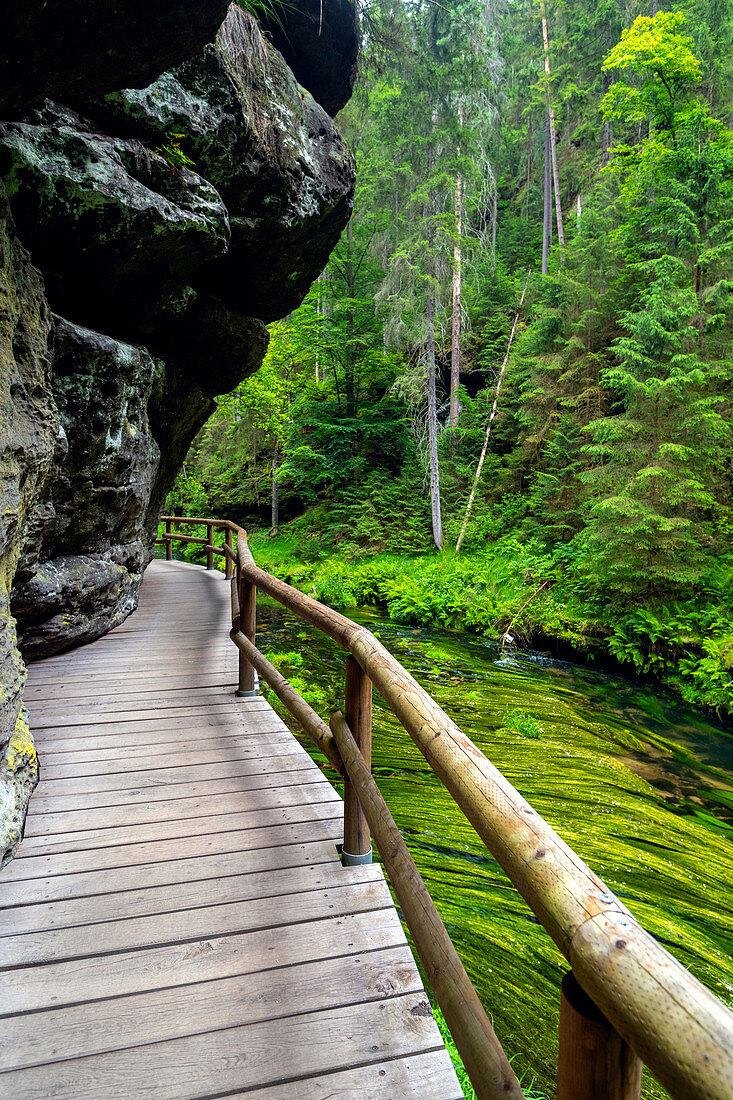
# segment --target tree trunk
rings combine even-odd
[[[507,350],[500,369],[492,409],[486,431],[483,445],[466,509],[462,526],[456,545],[456,554],[460,551],[465,535],[487,451],[492,427],[497,411],[499,396],[520,313],[526,293],[530,272],[528,271],[519,307],[515,315],[508,343]]]
[[[457,429],[459,420],[459,410],[458,393],[460,373],[460,334],[461,312],[461,242],[462,218],[462,179],[459,171],[456,181],[455,210],[455,222],[456,238],[454,246],[454,258],[452,300],[451,361],[450,406],[450,425],[452,429]]]
[[[541,9],[545,63],[545,71],[547,79],[547,98],[550,129],[550,142],[555,198],[555,202],[557,225],[558,243],[561,250],[564,246],[564,234],[561,205],[556,143],[556,133],[554,112],[551,101],[550,82],[551,72],[550,68],[548,28],[545,2],[542,0]]]
[[[612,123],[610,119],[604,119],[602,130],[602,147],[601,164],[603,168],[610,161],[610,150],[613,140],[613,136]],[[604,97],[613,85],[615,81],[610,73],[606,72],[603,75],[603,84],[602,89]],[[609,41],[609,49],[611,44]]]
[[[528,117],[527,136],[527,165],[525,195],[525,217],[529,218],[529,204],[531,181],[532,157],[532,114],[530,113]]]
[[[345,353],[345,380],[344,384],[346,404],[346,415],[351,418],[356,416],[356,369],[354,339],[354,326],[355,322],[353,309],[351,304],[347,311],[347,335]],[[351,218],[347,225],[347,252],[346,275],[348,298],[353,302],[355,285],[353,255],[353,232]]]
[[[272,484],[271,507],[271,529],[276,535],[279,524],[279,489],[277,477],[279,458],[279,448],[276,441],[273,448],[272,467]]]
[[[550,123],[549,112],[545,113],[545,144],[544,167],[543,216],[542,275],[548,275],[548,262],[550,247],[550,239],[552,223],[551,204],[551,193],[552,189],[551,176],[550,131]]]
[[[492,199],[492,272],[496,270],[496,247],[498,220],[498,186],[496,176],[493,176]]]
[[[427,375],[427,401],[430,493],[433,538],[437,549],[442,550],[443,544],[437,440],[436,358],[435,351],[435,281],[434,230],[430,201],[426,204],[427,226],[427,254],[426,273],[427,277],[426,306],[427,335],[426,340]],[[427,156],[427,177],[429,182],[432,172],[432,148],[428,145]]]

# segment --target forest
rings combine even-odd
[[[176,513],[227,517],[248,526],[258,562],[334,606],[376,604],[398,621],[461,627],[496,640],[509,633],[519,645],[542,646],[660,680],[689,702],[724,716],[733,709],[733,465],[731,458],[733,279],[733,5],[730,0],[697,0],[648,10],[629,0],[372,0],[362,14],[364,42],[356,93],[338,121],[358,163],[353,215],[336,250],[300,308],[272,326],[264,367],[224,398],[196,439],[167,504]]]

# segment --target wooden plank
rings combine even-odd
[[[168,718],[198,718],[207,713],[215,717],[227,714],[236,715],[236,706],[227,699],[220,702],[202,702],[200,706],[193,703],[172,708],[166,712]],[[50,719],[36,719],[31,710],[31,728],[41,730],[47,727],[71,726],[78,728],[103,724],[99,720],[92,705],[89,710],[79,717],[67,715]],[[133,712],[127,711],[109,718],[123,727],[128,721],[147,721],[154,725],[159,716],[157,710],[148,708]]]
[[[273,720],[269,729],[263,724],[263,728],[247,731],[234,727],[213,724],[186,726],[165,723],[156,729],[157,739],[151,743],[149,729],[125,731],[123,741],[114,734],[104,734],[76,736],[47,736],[46,732],[36,742],[46,759],[53,757],[58,761],[59,754],[69,754],[69,761],[83,758],[82,754],[88,753],[92,758],[105,753],[109,758],[114,752],[127,751],[135,747],[157,750],[162,746],[197,744],[222,739],[222,743],[230,743],[233,739],[239,744],[255,747],[272,744],[275,750],[281,745],[292,742],[293,738],[289,730]]]
[[[280,895],[276,906],[268,897],[205,906],[205,889],[200,894],[201,906],[192,909],[125,919],[115,919],[90,925],[26,933],[0,939],[0,968],[14,968],[88,957],[100,958],[109,953],[172,943],[183,943],[227,934],[233,931],[245,932],[391,907],[393,903],[379,867],[373,864],[370,880],[356,884],[332,885],[327,888]]]
[[[241,793],[212,798],[181,798],[159,803],[148,803],[130,806],[114,806],[88,809],[80,808],[73,811],[30,814],[27,822],[24,843],[24,852],[30,838],[63,834],[89,829],[116,829],[120,827],[208,817],[214,813],[224,815],[241,812],[244,805],[248,810],[260,812],[288,806],[311,805],[329,802],[340,802],[339,796],[326,780],[292,787],[276,788],[267,787],[259,791],[251,791],[245,802]]]
[[[291,1016],[294,1004],[301,1014],[422,991],[421,982],[407,945],[364,954],[354,954],[246,975],[73,1006],[7,1019],[0,1024],[0,1065],[4,1070],[54,1062],[62,1050],[65,1059],[76,1058],[208,1032],[215,1020],[218,1030]]]
[[[145,735],[137,731],[122,741],[111,738],[97,739],[84,737],[77,742],[64,740],[60,749],[54,742],[43,741],[40,745],[45,762],[56,765],[79,763],[87,761],[111,761],[121,757],[124,761],[146,748],[145,757],[149,759],[155,756],[170,755],[178,745],[185,752],[194,748],[204,751],[218,749],[236,749],[237,753],[248,756],[278,755],[295,755],[304,750],[288,731],[279,729],[252,733],[212,729],[204,730],[196,729],[174,730],[157,730],[159,740],[151,742],[148,734],[147,744]]]
[[[66,1061],[54,1067],[53,1094],[56,1100],[99,1100],[99,1096],[132,1095],[137,1097],[154,1096],[158,1100],[186,1100],[290,1079],[294,1082],[293,1095],[297,1095],[297,1082],[314,1074],[342,1068],[346,1056],[352,1065],[362,1065],[441,1048],[442,1041],[423,994],[412,993],[378,1002],[321,1011],[136,1047],[133,1054],[126,1050]],[[48,1094],[48,1067],[42,1066],[14,1071],[9,1077],[9,1087],[15,1100],[27,1100]],[[297,1050],[297,1062],[289,1056]]]
[[[233,851],[243,852],[260,848],[271,848],[286,844],[300,844],[315,840],[341,840],[342,818],[337,817],[330,821],[316,822],[294,825],[270,826],[265,829],[239,830],[189,838],[184,848],[179,839],[157,842],[115,846],[93,850],[24,857],[22,847],[18,855],[3,871],[4,881],[17,881],[27,878],[37,878],[103,868],[116,868],[181,858],[183,848],[186,855],[205,856]]]
[[[23,843],[23,857],[106,848],[122,844],[131,845],[160,842],[177,838],[182,839],[198,836],[202,833],[210,835],[237,830],[260,829],[317,821],[340,821],[344,815],[341,801],[337,801],[310,804],[302,802],[293,806],[266,809],[245,809],[228,813],[210,812],[217,809],[214,804],[209,807],[210,813],[206,816],[180,818],[162,823],[158,822],[80,830],[48,836],[25,836]]]
[[[232,689],[226,688],[209,687],[168,693],[154,692],[130,692],[106,698],[92,707],[96,716],[123,714],[135,709],[165,711],[183,706],[207,707],[213,704],[230,704],[233,713],[240,710]],[[70,699],[63,697],[55,701],[44,703],[30,701],[29,708],[37,725],[50,725],[55,720],[64,725],[64,715],[68,716],[67,724],[84,715],[90,709],[88,698],[81,697]]]
[[[404,933],[394,908],[387,908],[371,912],[351,914],[335,920],[331,918],[310,923],[268,928],[258,932],[234,933],[199,941],[163,946],[105,956],[103,968],[94,957],[8,971],[3,974],[3,996],[0,1000],[0,1017],[163,988],[170,988],[337,956],[404,944]]]
[[[34,730],[37,743],[43,748],[47,745],[53,746],[56,741],[72,740],[81,747],[87,738],[112,738],[111,744],[122,744],[127,742],[128,737],[142,733],[147,735],[149,742],[152,731],[183,730],[216,733],[220,731],[227,731],[256,734],[268,730],[271,724],[275,731],[289,732],[287,726],[272,712],[252,722],[241,720],[223,710],[209,712],[203,711],[186,718],[162,713],[157,720],[129,718],[119,722],[114,715],[97,723],[85,723],[82,730],[78,725],[56,725]]]
[[[317,782],[328,782],[317,769],[277,772],[277,782],[273,784],[272,773],[208,779],[195,782],[191,781],[164,783],[147,782],[137,787],[114,790],[67,792],[65,784],[53,783],[46,788],[43,781],[32,797],[31,807],[42,813],[72,810],[82,807],[95,807],[137,805],[186,797],[196,797],[224,795],[236,792],[244,792]]]
[[[127,790],[145,786],[153,787],[160,786],[167,787],[171,785],[208,779],[227,779],[266,774],[309,771],[314,765],[303,755],[284,758],[268,767],[267,761],[259,759],[228,760],[206,764],[171,767],[153,767],[149,769],[103,775],[51,778],[44,771],[39,788],[44,793],[50,793],[50,789],[56,785],[61,785],[60,795]]]
[[[463,1100],[464,1094],[458,1083],[450,1059],[445,1051],[437,1051],[426,1054],[414,1055],[325,1075],[319,1075],[297,1083],[297,1100],[385,1100],[398,1097],[402,1100]],[[229,1094],[226,1100],[271,1100],[294,1100],[292,1082]]]
[[[126,680],[108,685],[109,698],[122,699],[128,696],[160,695],[164,697],[172,697],[184,691],[229,693],[236,689],[236,673],[222,666],[215,675],[202,671],[190,675],[171,672],[163,685],[158,677],[138,677],[130,686]],[[83,701],[88,699],[88,680],[81,676],[75,679],[69,679],[55,675],[45,679],[40,671],[35,673],[37,666],[31,665],[29,669],[29,680],[24,697],[31,702],[40,702],[48,700],[50,687],[63,686],[65,699],[73,706],[76,700]]]
[[[293,737],[288,746],[288,751],[281,754],[273,753],[271,758],[250,754],[246,741],[243,745],[234,741],[215,743],[210,747],[201,747],[196,742],[190,747],[183,744],[178,752],[163,749],[162,753],[140,754],[139,748],[121,746],[115,756],[94,756],[83,760],[59,761],[52,757],[44,766],[44,780],[48,782],[60,779],[92,778],[147,771],[151,766],[173,772],[178,768],[226,763],[263,761],[278,769],[288,768],[293,758],[304,764],[305,751]]]
[[[4,914],[3,923],[6,936],[95,924],[111,920],[123,920],[232,902],[275,897],[289,893],[300,893],[330,886],[352,885],[359,882],[378,879],[373,866],[347,868],[331,857],[330,862],[303,866],[289,866],[244,874],[229,873],[221,878],[176,883],[172,885],[122,890],[85,897],[20,906]]]
[[[334,841],[312,841],[305,843],[254,850],[243,853],[239,850],[209,855],[204,861],[198,857],[183,858],[157,863],[140,864],[122,868],[90,870],[38,878],[4,882],[0,894],[0,909],[33,904],[177,884],[191,884],[204,880],[210,881],[226,876],[244,876],[271,868],[319,865],[325,863],[338,863]]]

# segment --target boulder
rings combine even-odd
[[[39,484],[50,462],[59,425],[50,385],[51,362],[49,340],[51,320],[41,278],[16,236],[4,190],[0,184],[0,406],[4,412],[0,420],[0,622],[0,854],[0,865],[10,858],[20,839],[28,797],[37,781],[38,769],[33,742],[20,706],[26,673],[16,644],[15,625],[10,612],[10,589],[21,548],[22,532]]]
[[[214,186],[184,167],[172,166],[161,153],[137,140],[114,138],[94,131],[90,123],[71,110],[49,103],[23,123],[0,123],[0,165],[18,229],[43,272],[53,308],[99,326],[121,314],[137,315],[138,305],[161,280],[184,277],[206,261],[227,251],[229,240],[228,212]]]
[[[68,99],[83,94],[96,94],[127,86],[145,86],[165,70],[196,54],[213,38],[226,13],[228,0],[110,0],[103,4],[95,0],[4,0],[0,14],[0,117],[15,117],[28,106],[49,97]]]
[[[52,386],[60,421],[55,455],[28,523],[24,556],[16,577],[12,608],[18,622],[20,644],[25,657],[44,656],[103,634],[133,610],[149,552],[148,512],[161,454],[148,420],[148,406],[155,393],[163,394],[165,367],[143,348],[131,346],[59,318],[56,322]]]
[[[353,157],[327,112],[299,87],[279,53],[264,39],[255,18],[233,5],[213,44],[193,60],[164,75],[147,89],[128,89],[85,104],[84,109],[98,127],[124,136],[127,141],[156,151],[174,139],[193,170],[214,186],[227,208],[231,237],[228,248],[202,264],[191,279],[192,286],[220,297],[238,312],[269,322],[295,309],[325,264],[351,212],[354,175]]]

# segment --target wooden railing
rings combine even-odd
[[[349,863],[369,861],[372,835],[433,990],[480,1100],[502,1100],[524,1094],[370,771],[371,692],[374,685],[572,967],[562,982],[557,1089],[557,1100],[638,1100],[644,1063],[676,1100],[733,1100],[733,1013],[647,933],[622,903],[552,829],[378,640],[366,629],[257,567],[248,548],[245,530],[228,521],[164,516],[166,556],[171,558],[173,540],[204,545],[209,569],[216,554],[225,558],[227,576],[232,578],[232,639],[239,651],[239,695],[254,694],[258,672],[345,780],[343,861]],[[347,649],[344,712],[332,715],[329,728],[255,646],[256,592],[258,588]],[[173,531],[174,525],[206,525],[207,537],[192,538]],[[216,530],[224,532],[224,545],[213,544]]]

